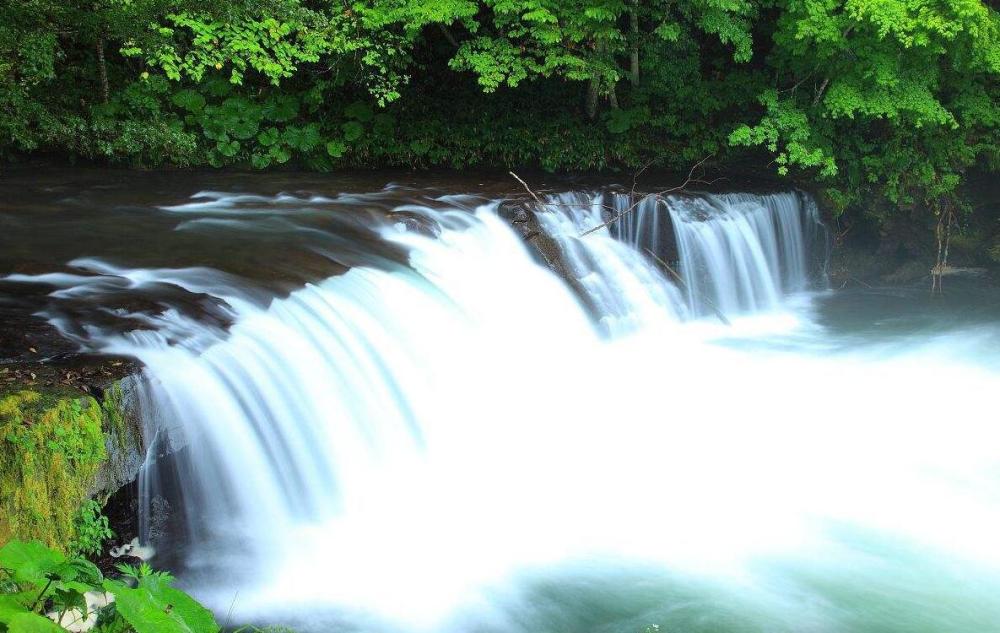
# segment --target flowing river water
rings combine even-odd
[[[7,181],[0,287],[7,304],[38,314],[84,351],[133,356],[144,364],[140,404],[152,450],[140,478],[143,536],[179,571],[182,584],[229,622],[285,623],[301,631],[557,632],[794,633],[983,633],[1000,630],[1000,296],[973,282],[952,284],[943,298],[920,288],[829,290],[825,275],[828,238],[810,198],[799,192],[703,194],[647,199],[610,226],[589,232],[632,206],[627,195],[563,185],[526,211],[500,207],[514,188],[469,176],[442,179],[380,176],[136,175],[125,172],[82,179],[23,177]],[[154,506],[168,498],[177,524],[167,536],[154,529]]]

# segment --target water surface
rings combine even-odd
[[[147,464],[142,481],[144,534],[194,594],[232,621],[281,622],[308,631],[640,632],[983,632],[1000,621],[1000,443],[993,413],[1000,376],[1000,294],[976,280],[956,280],[937,298],[922,287],[830,291],[822,275],[823,240],[803,194],[681,197],[645,205],[626,225],[582,235],[622,206],[621,199],[564,184],[541,212],[538,229],[561,248],[563,278],[548,270],[496,210],[506,181],[468,178],[214,174],[65,174],[7,178],[0,285],[6,309],[39,315],[81,349],[135,356],[146,365],[142,407],[154,453],[174,456]],[[175,519],[164,534],[155,510],[169,502]],[[674,277],[649,251],[680,269]]]

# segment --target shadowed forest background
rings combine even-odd
[[[834,216],[850,211],[885,233],[958,227],[983,258],[1000,258],[993,215],[968,225],[974,202],[961,192],[966,173],[995,171],[998,159],[1000,24],[996,10],[980,0],[486,0],[378,0],[352,3],[327,0],[26,0],[3,2],[0,16],[0,156],[11,162],[39,156],[146,167],[236,166],[260,169],[285,165],[322,171],[348,167],[538,167],[553,171],[613,169],[630,175],[644,167],[682,171],[706,157],[710,166],[752,165],[811,185]]]

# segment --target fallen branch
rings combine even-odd
[[[851,276],[848,280],[852,280],[856,283],[865,287],[869,289],[873,289],[873,286],[855,277]]]
[[[537,194],[533,191],[531,189],[528,184],[515,173],[511,171],[508,173],[519,182],[522,184],[525,189],[538,203],[543,205],[545,204]]]
[[[655,159],[651,159],[650,161],[645,164],[637,171],[633,175],[632,186],[630,192],[630,200],[634,200],[636,191],[638,178],[652,165]]]
[[[667,194],[685,190],[687,186],[693,182],[705,182],[693,178],[695,170],[707,161],[712,156],[709,155],[697,162],[691,169],[685,181],[680,185],[651,194],[651,196],[660,199]],[[635,201],[626,209],[617,214],[607,221],[583,232],[580,236],[582,238],[603,228],[606,228],[634,210],[650,195]]]
[[[547,202],[541,199],[529,186],[525,181],[512,171],[508,173],[522,184],[522,185],[527,192],[539,205],[546,206],[558,206],[566,208],[581,207],[588,207],[592,206],[592,203],[580,204],[575,204],[564,202],[551,201]],[[600,207],[613,211],[616,209],[608,205],[601,204]]]
[[[694,178],[694,172],[713,155],[708,155],[692,166],[685,181],[680,185],[654,193],[637,200],[635,193],[639,176],[643,173],[652,165],[653,161],[648,162],[634,174],[632,187],[628,195],[631,203],[628,208],[620,212],[614,207],[603,203],[598,206],[616,214],[606,222],[585,231],[577,237],[581,238],[609,226],[637,208],[643,200],[651,196],[661,198],[665,195],[686,189],[689,184],[696,183],[711,185],[719,180],[706,181]],[[510,175],[518,181],[529,195],[541,206],[558,206],[566,208],[593,206],[593,203],[577,204],[556,201],[546,202],[520,177],[514,171],[509,171]]]

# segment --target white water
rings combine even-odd
[[[742,311],[772,310],[780,305],[785,295],[807,289],[815,281],[816,271],[810,269],[809,247],[817,248],[817,234],[821,232],[816,206],[810,199],[795,192],[764,196],[737,194],[670,199],[669,207],[677,238],[688,301],[696,309],[712,306],[727,314]]]
[[[540,221],[550,235],[554,236],[566,251],[572,275],[578,278],[598,305],[600,318],[639,325],[662,320],[664,308],[674,319],[713,312],[730,315],[779,309],[789,294],[820,287],[825,280],[826,238],[814,201],[806,195],[794,192],[763,195],[752,194],[645,196],[633,201],[632,195],[570,193],[552,196]],[[681,277],[678,281],[651,254],[664,261],[673,259]],[[611,221],[607,229],[592,234],[587,231]],[[644,304],[651,301],[660,311]]]
[[[677,211],[684,282],[730,313],[767,308],[725,327],[714,320],[684,322],[688,304],[701,311],[697,293],[687,302],[651,261],[605,231],[579,238],[602,214],[590,198],[575,197],[586,208],[543,215],[542,224],[569,252],[570,264],[603,320],[594,324],[568,287],[533,261],[522,242],[486,207],[474,213],[422,211],[442,228],[436,239],[388,226],[383,236],[411,249],[410,267],[357,268],[262,307],[200,280],[199,287],[228,302],[236,324],[212,345],[168,345],[158,333],[115,339],[107,349],[136,355],[146,364],[161,431],[187,446],[179,473],[194,534],[186,580],[198,596],[235,621],[288,621],[303,630],[480,631],[639,631],[654,623],[669,631],[984,633],[1000,623],[1000,434],[993,419],[998,374],[965,360],[978,334],[958,332],[914,342],[904,353],[876,345],[830,355],[806,297],[785,297],[808,279],[805,239],[781,200],[705,198],[718,217],[697,226]],[[790,352],[733,345],[779,335],[800,343]]]
[[[559,244],[569,275],[578,281],[594,308],[600,325],[614,335],[677,321],[687,316],[688,310],[678,289],[667,277],[667,273],[647,253],[615,235],[608,229],[586,234],[590,230],[601,225],[610,210],[620,208],[627,198],[619,195],[568,193],[552,197],[538,219],[543,230]],[[632,221],[630,215],[623,220]]]

